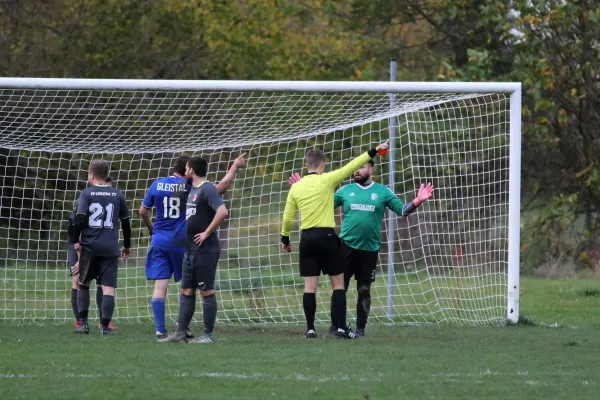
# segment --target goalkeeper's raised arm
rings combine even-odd
[[[308,151],[306,158],[307,176],[292,187],[288,195],[282,223],[282,249],[287,252],[291,251],[290,237],[292,223],[296,210],[300,210],[301,217],[300,264],[300,274],[304,279],[303,305],[307,324],[306,338],[316,338],[316,334],[314,322],[316,310],[316,294],[318,279],[321,273],[329,275],[333,288],[331,309],[333,325],[339,328],[331,334],[339,338],[354,338],[354,333],[343,328],[346,324],[346,294],[344,288],[344,278],[345,264],[339,262],[340,242],[335,231],[334,208],[334,190],[343,180],[376,155],[379,150],[387,150],[388,142],[382,144],[358,157],[342,168],[325,174],[325,154],[319,150]]]

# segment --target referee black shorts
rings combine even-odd
[[[311,276],[320,276],[321,274],[335,276],[345,272],[345,268],[344,263],[339,262],[340,240],[333,228],[311,228],[302,230],[299,248],[300,275],[304,277]]]
[[[341,260],[346,266],[345,277],[348,282],[354,275],[355,281],[366,282],[375,282],[376,270],[378,259],[378,251],[368,251],[356,249],[349,246],[342,240],[340,256]]]

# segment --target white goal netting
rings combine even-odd
[[[320,147],[329,157],[328,169],[334,169],[389,137],[390,120],[397,123],[393,190],[405,203],[413,199],[421,182],[435,184],[434,197],[408,218],[397,217],[396,229],[389,236],[387,216],[382,226],[382,245],[377,279],[373,287],[370,321],[416,323],[451,321],[474,324],[503,320],[506,316],[507,301],[509,94],[498,93],[478,94],[397,93],[392,106],[388,93],[225,91],[73,90],[13,88],[0,90],[0,319],[16,321],[71,320],[70,284],[67,268],[67,220],[79,192],[86,187],[88,161],[99,157],[111,162],[114,185],[124,193],[133,215],[133,258],[121,263],[117,295],[116,321],[150,321],[152,283],[145,280],[144,263],[150,239],[137,213],[151,181],[169,174],[173,159],[183,153],[203,156],[209,161],[210,181],[222,178],[235,157],[245,151],[247,163],[224,198],[232,216],[220,232],[223,250],[218,272],[219,322],[303,323],[302,278],[298,276],[297,251],[289,255],[279,252],[281,217],[289,187],[287,180],[292,172],[302,172],[306,150]],[[322,277],[316,320],[328,324],[330,291],[328,280]],[[375,180],[386,185],[390,180],[389,155],[376,160]],[[171,283],[167,303],[167,314],[174,320],[178,311],[177,284]],[[355,286],[348,291],[349,321],[355,321]],[[299,241],[297,222],[291,237],[293,244]],[[395,242],[393,255],[388,250],[387,239]],[[387,274],[391,256],[395,273]]]

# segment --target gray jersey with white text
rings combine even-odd
[[[83,190],[77,202],[77,215],[85,215],[87,218],[87,227],[82,231],[80,244],[92,251],[92,255],[110,257],[120,255],[119,238],[120,220],[129,219],[129,210],[122,192],[108,185],[96,185]]]
[[[194,236],[199,233],[204,232],[212,222],[215,216],[217,208],[225,204],[224,203],[215,186],[209,182],[206,181],[197,186],[193,186],[189,194],[186,205],[186,222],[187,240],[186,251],[190,254],[205,252],[220,252],[220,247],[219,240],[216,230],[199,246],[194,243]]]

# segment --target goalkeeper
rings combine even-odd
[[[363,337],[371,304],[370,288],[375,279],[378,254],[381,243],[381,225],[387,207],[397,214],[407,217],[421,204],[432,197],[434,187],[430,184],[421,185],[416,198],[408,204],[404,205],[388,187],[372,181],[374,162],[371,160],[354,172],[355,183],[346,185],[339,189],[334,195],[334,208],[342,206],[343,214],[340,237],[342,241],[342,248],[340,256],[347,266],[345,274],[345,290],[348,290],[350,281],[353,276],[357,282],[358,299],[357,304],[357,324],[356,337]],[[288,183],[293,185],[302,179],[299,174],[293,174]],[[336,325],[336,316],[333,316],[331,333],[336,332],[336,328],[344,325]],[[349,331],[349,326],[344,328]]]
[[[345,330],[346,298],[344,283],[345,264],[338,261],[341,244],[335,232],[334,207],[334,190],[342,181],[375,156],[379,150],[387,150],[388,141],[358,157],[342,168],[325,174],[325,154],[319,150],[310,150],[306,157],[307,176],[300,182],[292,186],[287,198],[282,224],[281,249],[291,253],[290,234],[295,211],[300,210],[302,231],[299,249],[300,274],[304,279],[303,306],[307,324],[306,338],[316,338],[316,332],[314,323],[316,311],[316,295],[318,279],[321,273],[329,275],[333,289],[331,300],[332,324],[339,328],[331,334],[339,338],[354,338],[354,332]]]

